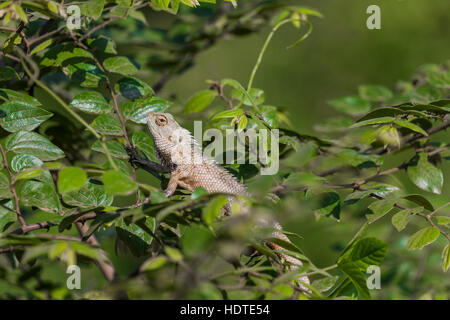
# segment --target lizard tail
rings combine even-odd
[[[268,246],[273,250],[278,251],[278,255],[283,259],[288,262],[289,262],[291,270],[294,270],[304,265],[301,260],[287,254],[284,254],[280,251],[285,251],[284,248],[272,242],[268,242]],[[282,228],[278,222],[273,222],[274,228],[280,231],[275,231],[272,235],[274,237],[291,243],[290,239],[283,233],[281,232]],[[310,279],[306,276],[300,276],[298,279],[298,284],[301,289],[307,293],[311,293],[310,289],[304,284],[310,285]]]

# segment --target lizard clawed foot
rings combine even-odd
[[[130,164],[136,166],[137,164],[143,160],[142,156],[140,155],[135,147],[131,146],[125,146],[125,148],[129,157],[129,160]]]
[[[164,192],[164,194],[167,198],[171,197],[174,193],[174,191],[167,189],[165,190],[164,190],[163,194]]]

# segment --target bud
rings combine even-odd
[[[385,147],[388,146],[395,146],[400,147],[400,136],[396,128],[394,127],[388,126],[384,126],[379,129],[378,130],[376,135],[379,140],[383,143]]]

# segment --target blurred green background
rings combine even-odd
[[[316,9],[324,15],[323,19],[310,17],[314,29],[309,38],[294,48],[286,50],[305,30],[299,30],[287,23],[275,35],[267,50],[256,76],[253,87],[264,89],[267,104],[283,108],[288,111],[295,130],[302,134],[323,135],[314,131],[314,125],[338,113],[327,104],[327,100],[357,93],[357,86],[364,84],[380,84],[393,88],[398,80],[410,80],[417,68],[426,63],[440,63],[450,59],[450,0],[298,0],[294,1],[283,1]],[[421,251],[407,251],[404,247],[409,236],[420,228],[425,226],[424,222],[413,219],[403,232],[398,233],[390,223],[391,216],[387,215],[369,227],[369,233],[389,243],[390,247],[386,259],[382,265],[382,290],[373,293],[374,298],[401,299],[434,297],[446,299],[450,298],[450,278],[442,271],[440,253],[446,241],[442,237],[434,244]],[[271,29],[269,25],[251,36],[224,38],[195,58],[193,66],[180,76],[173,77],[158,95],[174,102],[174,110],[179,110],[193,93],[207,88],[206,79],[218,80],[225,78],[233,78],[246,85],[261,48]],[[304,205],[304,196],[301,192],[288,196],[273,213],[287,231],[299,233],[304,239],[291,238],[318,267],[325,267],[334,264],[340,252],[366,220],[363,210],[364,206],[346,206],[342,210],[340,223],[331,218],[322,218],[317,221],[312,210]],[[104,244],[122,280],[132,274],[142,261],[129,254],[115,254],[112,230],[100,231],[99,239]],[[131,35],[123,30],[121,38],[113,32],[111,37],[119,43],[118,50],[121,55],[147,55],[147,50],[140,51],[131,45]],[[441,165],[446,181],[441,195],[426,194],[436,208],[450,199],[450,167],[448,161]],[[85,265],[82,271],[88,273],[83,291],[102,288],[106,283],[94,265]],[[48,262],[42,278],[65,283],[66,275],[63,263]],[[381,9],[381,30],[367,30],[367,6],[377,4]],[[152,12],[147,16],[148,29],[165,27],[175,18],[169,14]],[[388,178],[387,182],[403,187],[406,193],[423,193],[406,178],[405,172],[400,172]],[[152,86],[160,75],[143,73],[137,76]],[[193,115],[178,118],[188,128],[192,125]],[[442,132],[435,138],[449,141],[448,132]],[[139,170],[139,178],[145,177],[150,181],[150,174]],[[449,206],[439,214],[444,215],[450,212]],[[393,162],[388,158],[385,164],[391,168]],[[45,102],[45,97],[38,97]]]
[[[268,49],[255,79],[254,86],[265,90],[267,103],[287,108],[291,114],[297,130],[311,134],[313,125],[334,111],[325,104],[327,100],[349,94],[355,94],[359,84],[376,83],[392,87],[397,80],[408,80],[417,67],[425,63],[439,63],[449,58],[450,44],[450,25],[449,20],[450,2],[446,0],[388,0],[384,1],[354,0],[339,1],[335,0],[296,0],[289,3],[307,6],[316,9],[323,14],[324,18],[311,18],[314,28],[313,32],[309,38],[296,47],[286,50],[286,46],[294,42],[304,30],[297,30],[289,24],[282,27],[275,35]],[[246,37],[223,39],[210,49],[200,54],[195,61],[195,66],[179,77],[169,82],[162,94],[176,94],[180,101],[186,101],[191,94],[206,87],[204,79],[221,79],[227,77],[236,79],[246,84],[260,49],[270,30],[269,25],[258,34]],[[368,30],[366,26],[366,8],[373,3],[381,7],[381,30]]]
[[[410,80],[417,68],[426,63],[441,63],[450,58],[450,0],[369,1],[365,0],[303,0],[290,3],[312,7],[321,12],[325,18],[310,18],[315,29],[309,38],[296,47],[286,50],[286,46],[294,42],[304,30],[298,30],[290,25],[283,26],[275,35],[264,57],[253,86],[264,89],[267,103],[286,108],[297,132],[317,135],[312,126],[325,118],[338,113],[327,105],[327,100],[347,95],[357,94],[357,86],[363,84],[381,84],[393,88],[398,80]],[[412,223],[403,233],[398,233],[391,225],[389,215],[370,227],[371,233],[392,244],[382,269],[383,283],[388,283],[390,290],[380,290],[375,296],[379,298],[426,298],[429,292],[449,298],[450,282],[440,268],[440,251],[406,252],[405,245],[409,235],[417,230],[420,222]],[[258,34],[246,37],[222,39],[215,46],[197,56],[194,66],[182,75],[171,80],[162,92],[163,96],[172,97],[182,105],[194,92],[207,88],[206,79],[234,78],[246,85],[260,49],[271,29],[268,25]],[[322,219],[317,222],[311,210],[301,207],[297,200],[301,195],[293,195],[277,213],[286,229],[301,234],[305,239],[295,241],[318,266],[327,266],[333,264],[343,245],[348,242],[365,220],[362,212],[357,212],[352,206],[344,208],[342,221],[338,223],[331,219]],[[368,30],[366,26],[367,6],[377,4],[381,9],[381,30]],[[447,182],[442,195],[430,197],[437,206],[449,201],[450,187]],[[410,193],[420,191],[408,181],[405,173],[399,172],[397,185],[403,184]],[[450,174],[449,164],[442,167],[447,178]],[[443,241],[438,243],[439,249],[444,245]],[[439,137],[445,137],[448,133],[443,132]]]

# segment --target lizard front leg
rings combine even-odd
[[[190,174],[190,169],[184,166],[178,166],[171,174],[169,182],[167,187],[164,192],[164,194],[168,197],[172,196],[174,193],[178,185],[185,188],[189,186],[185,184],[185,183],[181,181],[181,179],[189,176]],[[190,190],[190,187],[186,189]]]

